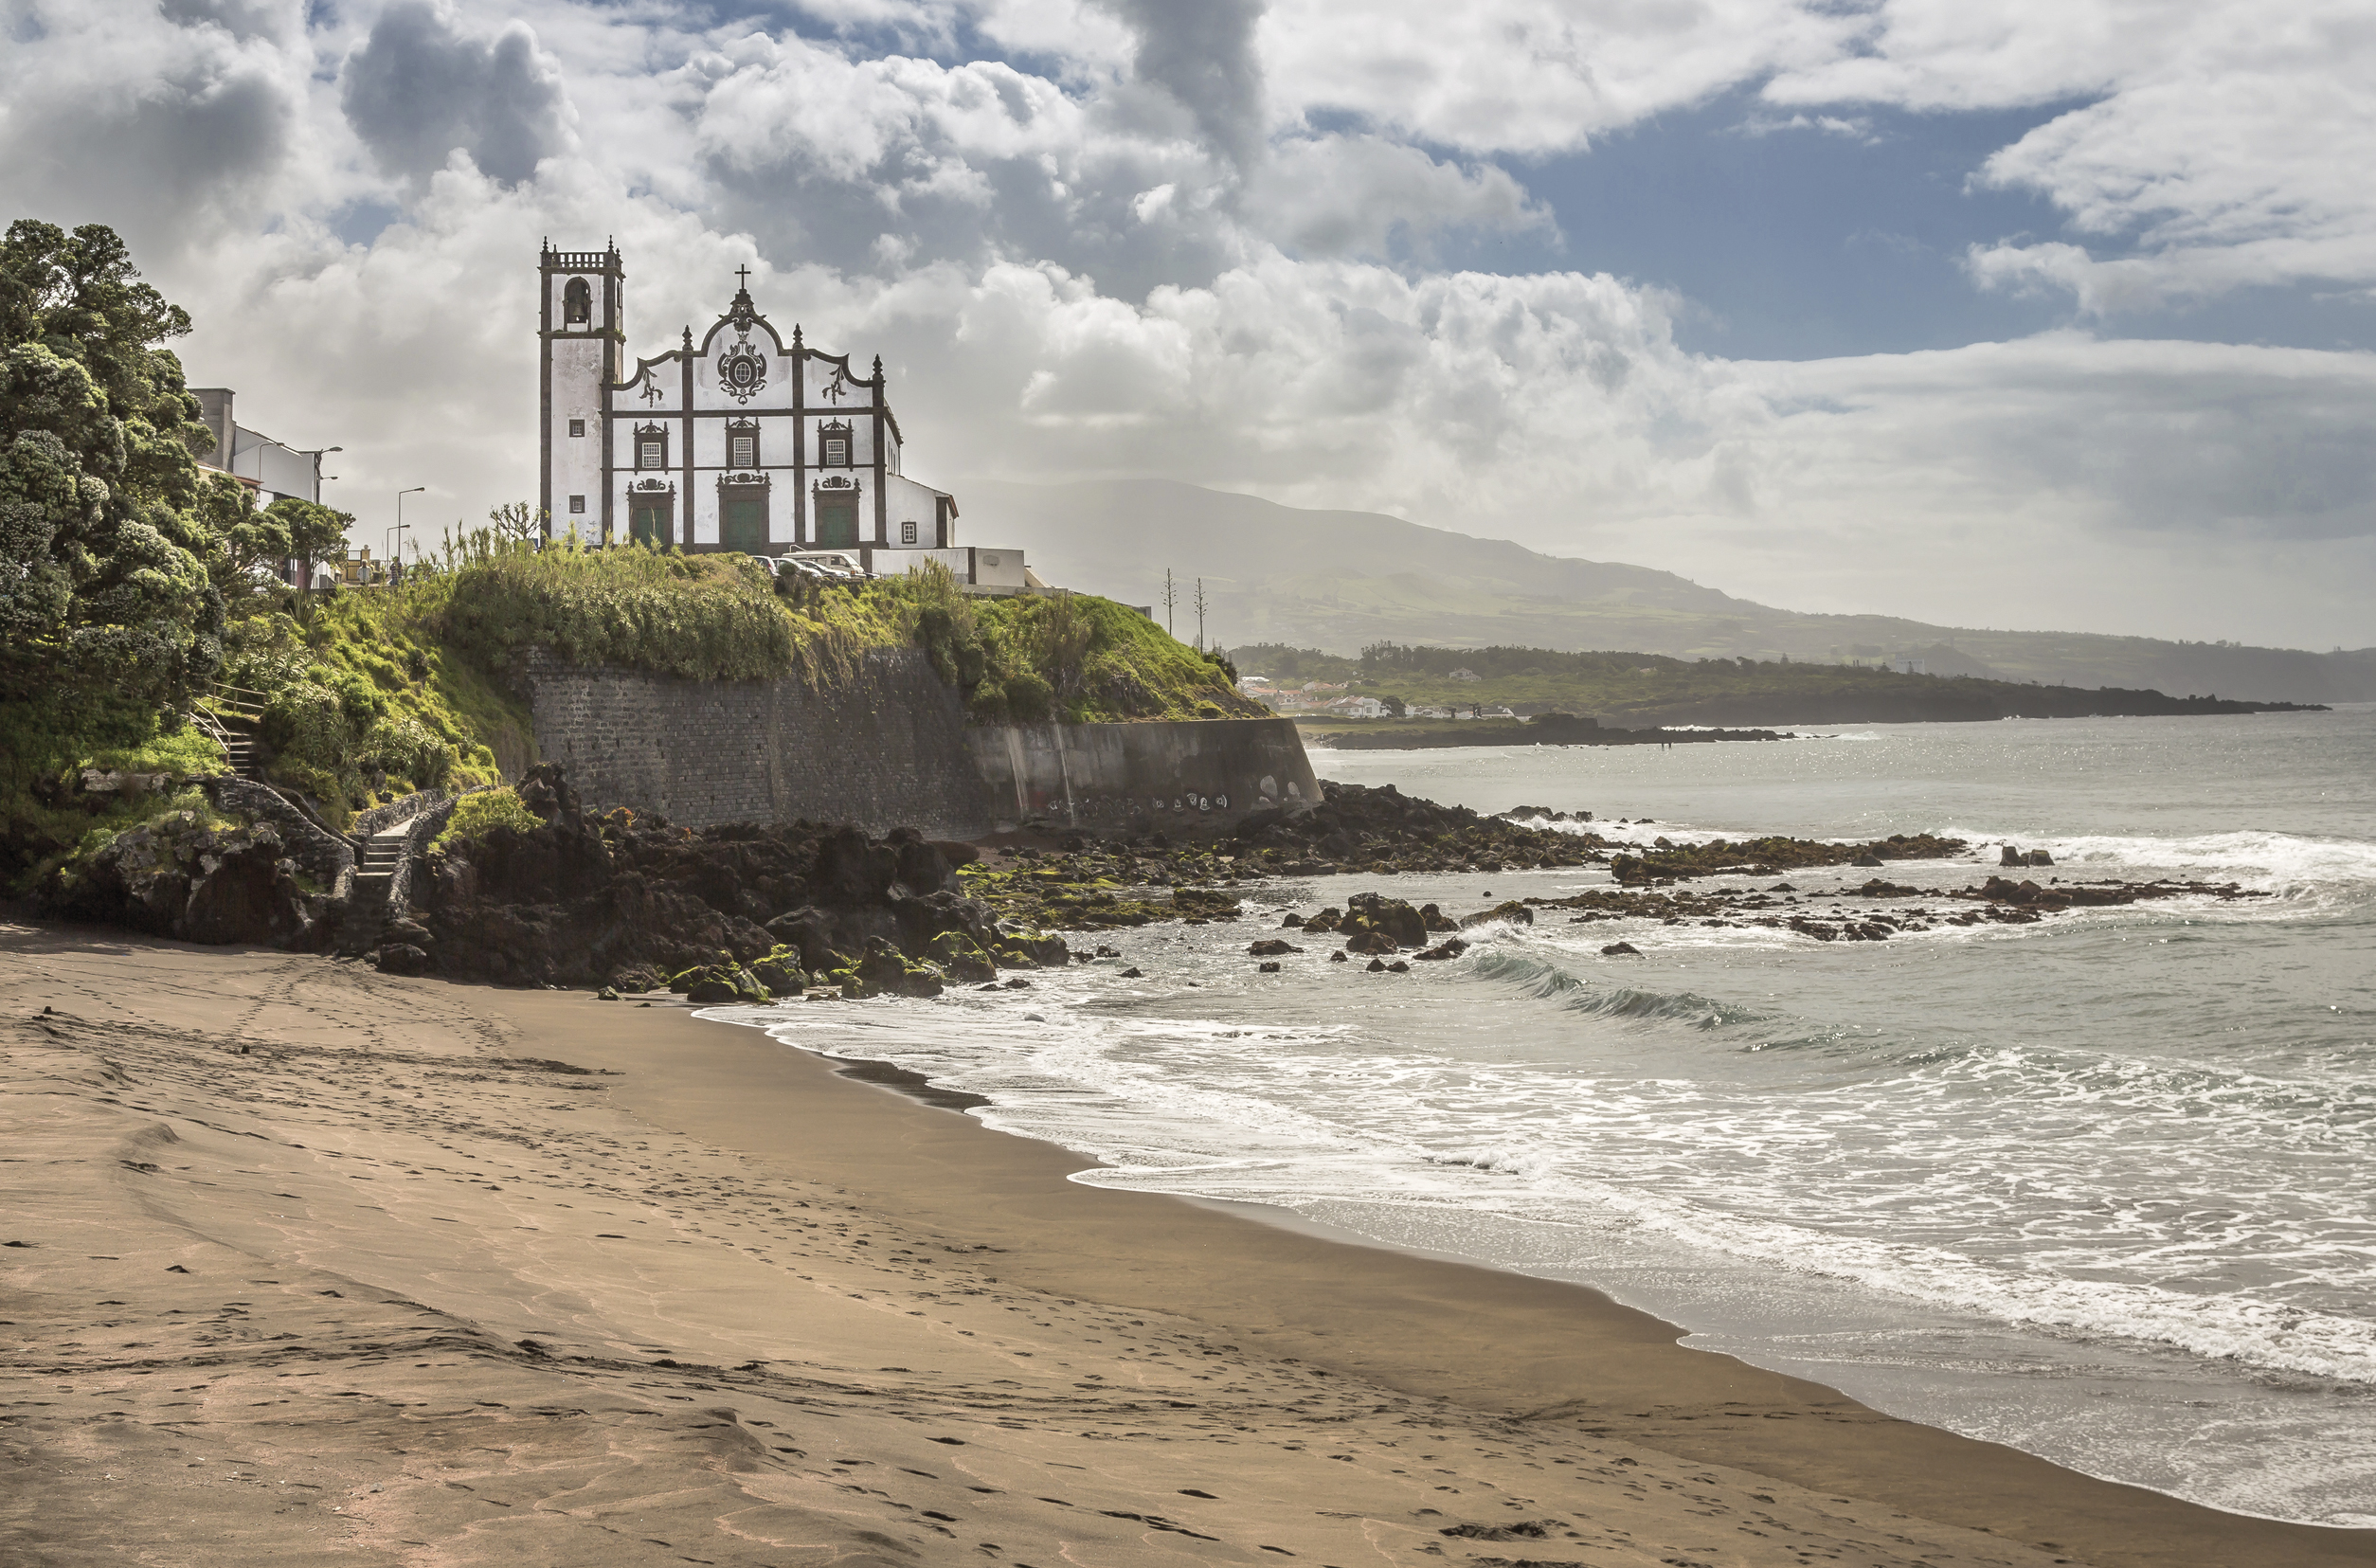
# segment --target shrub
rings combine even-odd
[[[1053,694],[1049,682],[1033,670],[1026,669],[1014,672],[1005,682],[1006,704],[1011,717],[1021,722],[1037,722],[1050,718]]]
[[[723,554],[690,556],[637,545],[603,550],[575,549],[573,542],[534,551],[481,532],[454,546],[437,577],[436,626],[444,640],[496,670],[531,645],[548,646],[560,658],[581,665],[615,665],[698,678],[745,679],[843,670],[863,647],[894,641],[890,625],[857,595],[825,595],[810,609],[796,610],[778,598],[770,572],[747,556]]]
[[[442,852],[456,845],[477,841],[498,827],[525,833],[543,825],[540,820],[528,810],[513,788],[507,786],[475,791],[460,797],[446,826],[432,842],[431,848]]]
[[[392,775],[401,776],[418,788],[437,787],[448,781],[459,759],[455,749],[417,720],[402,715],[388,715],[378,720],[365,736],[360,748],[363,760]]]
[[[279,759],[334,774],[350,763],[353,738],[339,695],[315,678],[298,678],[272,693],[264,711],[261,730],[263,739]]]

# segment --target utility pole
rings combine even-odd
[[[1166,633],[1175,637],[1174,613],[1176,605],[1176,588],[1172,569],[1166,567],[1163,594],[1163,601],[1166,613]]]
[[[1201,578],[1197,577],[1195,584],[1194,605],[1197,622],[1197,647],[1202,652],[1205,640],[1205,621],[1207,603]]]

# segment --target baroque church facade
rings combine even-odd
[[[740,287],[729,310],[697,340],[688,326],[678,348],[626,367],[623,321],[624,265],[615,244],[601,252],[555,251],[548,241],[542,252],[541,504],[550,537],[571,530],[587,544],[639,540],[693,552],[725,550],[768,555],[813,550],[849,550],[873,569],[906,569],[906,551],[930,552],[988,591],[1020,591],[1026,581],[1020,551],[958,550],[954,497],[904,476],[900,427],[887,401],[881,358],[860,374],[849,357],[807,346],[797,324],[786,341]]]

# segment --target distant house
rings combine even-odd
[[[1467,682],[1477,682],[1484,678],[1474,672],[1466,668],[1460,668],[1451,672],[1449,678]]]
[[[200,466],[231,475],[255,493],[259,507],[286,496],[319,503],[321,496],[323,450],[296,448],[235,422],[233,390],[225,387],[192,388],[200,406],[200,419],[215,436],[215,449],[198,459]]]

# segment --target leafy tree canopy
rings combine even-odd
[[[209,569],[220,554],[200,474],[194,455],[212,446],[176,356],[161,344],[190,330],[188,315],[141,280],[119,237],[102,225],[66,230],[20,219],[0,239],[0,676],[17,692],[62,681],[161,703],[177,700],[210,678],[220,662],[225,602]]]

